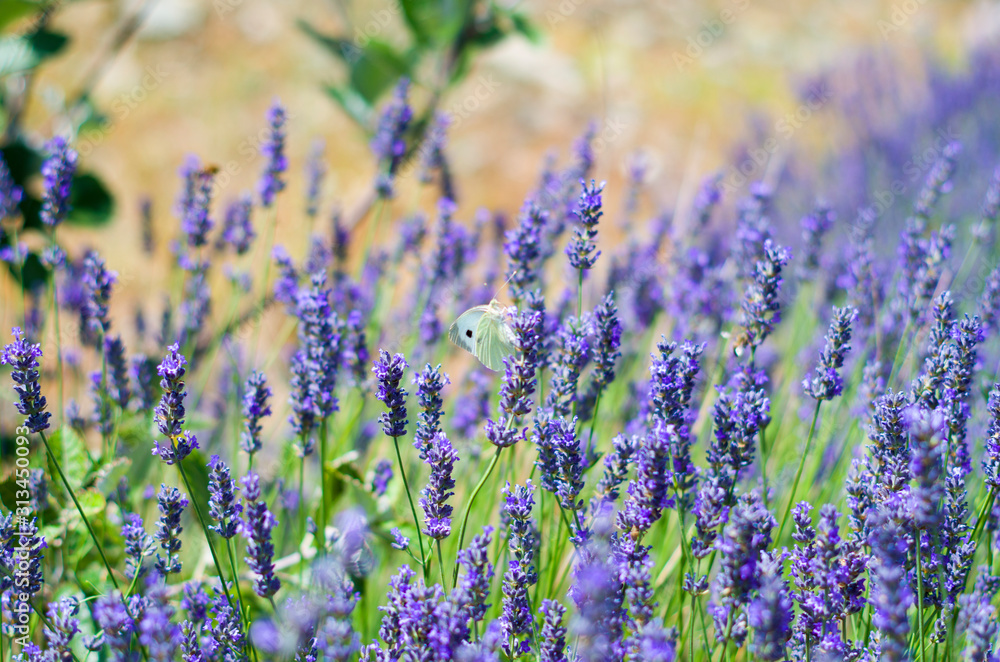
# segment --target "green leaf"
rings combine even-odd
[[[404,17],[419,43],[423,45],[436,46],[449,44],[455,40],[465,23],[471,6],[469,0],[401,0]]]
[[[77,499],[85,515],[93,523],[94,518],[103,513],[107,503],[105,496],[96,490],[91,488],[83,491],[77,495]]]
[[[3,30],[6,26],[19,19],[41,9],[41,5],[37,2],[29,0],[3,0],[0,4],[0,30]]]
[[[0,78],[30,70],[37,65],[40,60],[37,54],[32,47],[28,38],[21,36],[0,38]]]
[[[371,118],[374,112],[373,106],[366,101],[363,97],[351,88],[345,87],[327,86],[326,90],[330,97],[334,99],[345,113],[359,125],[363,127],[368,127],[371,123]]]
[[[82,437],[71,427],[64,425],[49,437],[49,444],[56,459],[59,463],[66,478],[71,488],[78,494],[89,468],[89,460]],[[54,466],[50,475],[57,476]]]
[[[388,43],[375,39],[371,39],[354,62],[350,63],[350,86],[372,106],[383,93],[395,85],[401,76],[408,75],[416,58],[414,54],[400,54]]]
[[[72,224],[92,227],[103,225],[110,221],[114,213],[114,201],[110,192],[98,178],[92,174],[87,173],[74,176],[70,203],[72,208],[65,222]]]
[[[30,35],[28,38],[32,48],[40,60],[59,54],[69,42],[69,38],[63,34],[46,30],[41,30]]]
[[[196,450],[183,460],[184,473],[189,485],[180,484],[183,492],[189,492],[188,499],[197,504],[200,511],[206,519],[206,524],[210,525],[208,506],[209,495],[208,488],[209,470],[203,454],[200,450]],[[192,504],[191,510],[191,516],[197,519],[196,510]]]
[[[515,31],[523,36],[531,42],[535,44],[541,43],[544,37],[542,31],[537,28],[526,15],[515,11],[511,11],[509,16]]]
[[[119,484],[121,479],[127,475],[132,464],[132,460],[127,457],[118,457],[109,462],[104,464],[99,470],[95,478],[95,489],[101,494],[106,495],[116,490]]]
[[[0,38],[0,78],[13,74],[28,71],[38,66],[43,60],[59,53],[68,42],[68,38],[58,33],[43,30],[31,35],[9,36]]]

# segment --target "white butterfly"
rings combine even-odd
[[[449,339],[461,348],[473,354],[490,370],[497,371],[503,369],[503,359],[513,355],[515,351],[515,333],[505,318],[505,310],[494,297],[490,304],[473,307],[459,316],[449,329]]]

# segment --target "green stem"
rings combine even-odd
[[[924,643],[923,602],[923,590],[922,573],[920,532],[918,529],[915,544],[915,553],[918,589],[918,599],[917,601],[918,615],[917,621],[920,641],[919,648],[919,652],[921,662],[924,660]]]
[[[221,586],[230,608],[236,610],[236,606],[233,601],[225,581],[225,576],[211,537],[211,532],[201,510],[200,506],[182,464],[183,460],[176,460],[176,464],[184,484],[190,496],[190,502],[193,506],[198,520],[201,525],[207,543],[215,566],[218,573]],[[175,439],[171,438],[171,442],[176,451]]]
[[[498,445],[497,450],[483,475],[473,490],[465,507],[459,532],[458,543],[458,550],[463,549],[463,543],[472,506],[478,494],[482,489],[498,462],[503,447]],[[457,581],[458,565],[456,564],[454,571],[453,584]],[[512,418],[507,420],[509,423]]]
[[[321,491],[321,510],[322,522],[318,528],[321,535],[321,548],[325,553],[326,549],[326,540],[325,533],[326,527],[329,521],[328,513],[327,492],[327,482],[325,476],[325,465],[327,457],[327,424],[328,419],[324,418],[320,425],[320,469]]]
[[[60,478],[67,492],[71,498],[87,529],[90,536],[94,542],[104,565],[107,570],[115,590],[121,591],[120,587],[108,561],[100,541],[97,536],[89,520],[76,497],[74,492],[61,468],[61,465],[52,451],[44,431],[38,431],[50,460],[55,467]]]
[[[447,591],[446,579],[445,575],[443,555],[441,541],[442,540],[438,539],[436,541],[437,552],[440,566],[439,570],[441,577],[441,581],[442,587]]]
[[[816,404],[805,448],[801,454],[800,461],[793,482],[792,487],[777,536],[774,541],[775,545],[779,545],[793,505],[795,501],[796,492],[803,470],[806,459],[809,455],[822,400],[818,400]]]
[[[392,436],[401,476],[417,532],[418,540],[420,551],[422,567],[425,580],[427,579],[427,574],[428,570],[425,551],[422,539],[422,532],[417,514],[412,498],[398,442],[398,437]],[[457,574],[457,564],[456,566],[456,576]]]

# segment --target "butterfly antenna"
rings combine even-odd
[[[512,279],[517,273],[516,269],[515,271],[510,274],[510,275],[498,289],[492,298],[495,300],[500,293],[509,283]]]

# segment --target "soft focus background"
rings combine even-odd
[[[515,213],[540,172],[544,156],[555,148],[564,156],[592,119],[606,138],[597,147],[596,177],[608,180],[608,210],[620,209],[624,196],[622,183],[633,154],[642,153],[648,165],[650,205],[671,207],[689,200],[702,175],[736,164],[736,151],[778,137],[779,151],[753,178],[774,177],[791,151],[801,147],[819,155],[842,146],[851,137],[822,109],[788,135],[776,132],[775,123],[800,106],[800,90],[821,75],[840,71],[833,79],[840,86],[870,82],[851,75],[860,60],[870,57],[897,66],[903,107],[922,102],[926,55],[960,72],[973,46],[998,39],[1000,8],[989,2],[922,3],[855,1],[793,3],[738,0],[723,2],[665,2],[563,0],[520,5],[542,34],[538,44],[516,35],[476,59],[472,73],[441,104],[445,108],[462,105],[487,80],[488,90],[478,107],[466,113],[450,132],[449,153],[459,185],[459,216],[468,219],[479,205]],[[114,222],[99,230],[82,230],[80,239],[97,246],[123,278],[120,291],[142,296],[148,279],[160,275],[140,252],[139,197],[153,191],[154,224],[161,239],[174,238],[178,228],[166,192],[180,188],[176,172],[186,154],[195,152],[208,163],[238,162],[241,171],[218,195],[222,200],[252,186],[263,164],[258,152],[267,105],[277,96],[289,109],[289,151],[292,172],[301,171],[312,139],[323,137],[330,166],[321,218],[337,203],[349,209],[367,194],[375,167],[365,136],[324,91],[324,85],[344,79],[343,65],[301,31],[299,20],[329,34],[350,32],[347,20],[375,36],[403,39],[401,19],[391,3],[276,0],[159,0],[139,33],[110,64],[94,90],[94,101],[113,121],[104,129],[85,133],[78,141],[84,167],[100,174],[117,198]],[[133,2],[69,2],[58,13],[51,28],[70,32],[76,40],[38,74],[36,100],[49,106],[27,108],[27,123],[41,141],[62,127],[52,125],[53,114],[107,50],[110,31],[138,5]],[[304,251],[300,189],[280,200],[279,241]],[[395,202],[401,213],[414,206],[414,197],[404,194]],[[304,178],[292,176],[290,185],[301,187]]]

